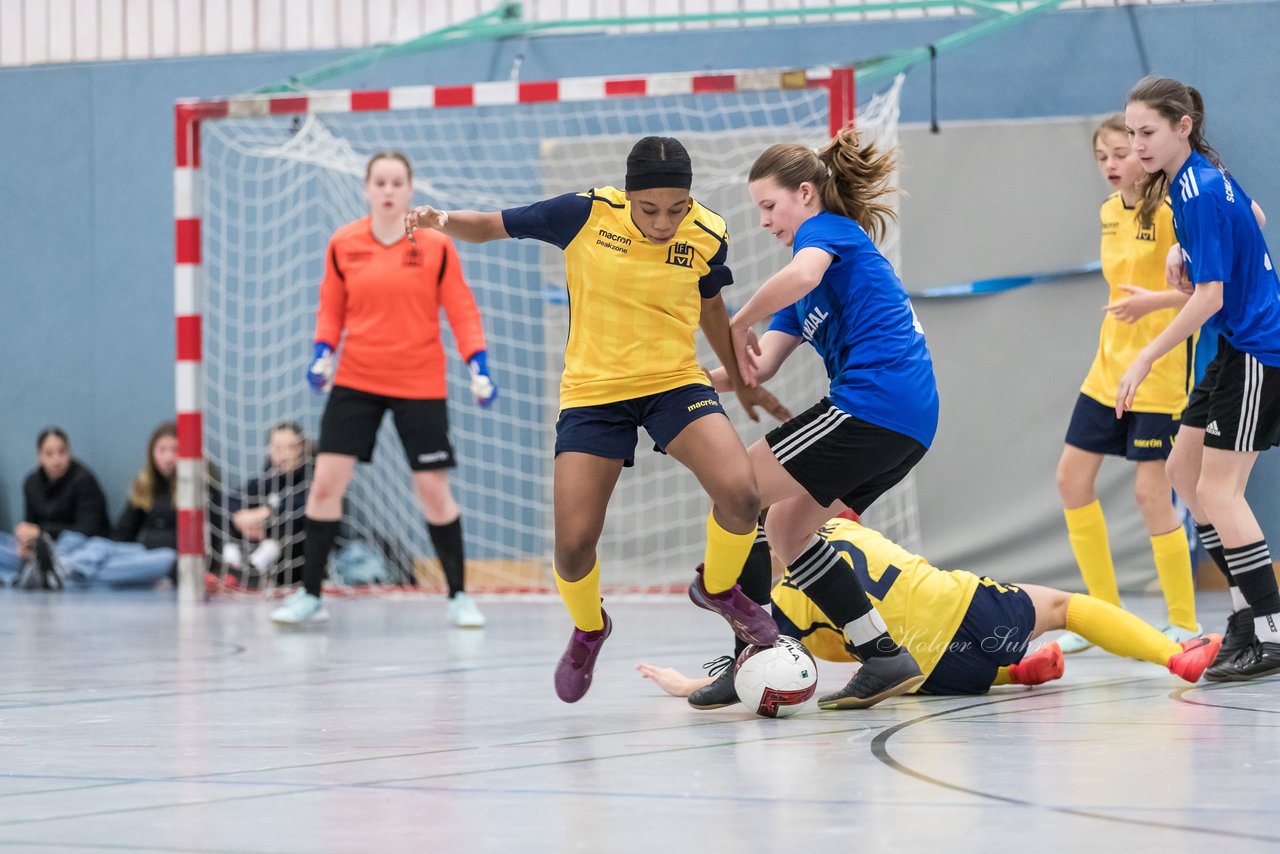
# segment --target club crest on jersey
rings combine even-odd
[[[671,245],[668,250],[667,264],[685,268],[692,268],[694,255],[692,246],[686,242],[679,242]]]
[[[422,255],[416,247],[410,246],[404,255],[403,266],[410,267],[421,267],[423,263]]]
[[[1153,221],[1150,227],[1140,225],[1136,236],[1136,240],[1143,241],[1155,242],[1157,238]]]

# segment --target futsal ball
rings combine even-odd
[[[741,653],[734,665],[734,682],[736,693],[743,704],[759,715],[772,718],[794,715],[816,692],[817,670],[814,658],[799,640],[781,635],[772,646],[750,646]]]

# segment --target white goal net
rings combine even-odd
[[[627,152],[637,138],[650,134],[676,136],[689,148],[694,164],[693,195],[727,220],[732,238],[729,261],[737,282],[724,292],[732,311],[788,259],[786,250],[760,228],[746,191],[746,173],[755,157],[772,142],[799,142],[816,147],[828,140],[828,91],[817,87],[441,108],[399,109],[232,118],[204,122],[201,133],[201,172],[204,455],[211,488],[206,540],[213,555],[222,548],[230,499],[263,470],[267,430],[277,422],[296,421],[314,438],[324,402],[305,385],[326,242],[338,226],[368,214],[361,187],[368,156],[385,148],[404,152],[414,165],[415,203],[446,208],[498,209],[621,181]],[[452,479],[463,517],[471,586],[478,590],[550,589],[552,453],[559,378],[568,323],[562,254],[532,241],[503,241],[484,245],[458,244],[465,274],[483,314],[491,369],[501,394],[488,411],[476,407],[446,324],[451,430],[459,462]],[[635,468],[625,471],[611,503],[600,549],[606,590],[669,590],[686,582],[702,554],[707,500],[692,476],[642,438]],[[388,558],[399,582],[431,587],[440,583],[402,449],[389,420],[383,424],[372,464],[360,467],[346,501],[343,539],[363,542]],[[794,411],[806,408],[826,392],[826,377],[817,356],[804,347],[768,386]],[[919,543],[914,484],[910,478],[872,507],[867,519],[910,548]],[[858,109],[859,132],[886,145],[896,145],[900,80]],[[749,421],[728,393],[725,407],[748,444],[774,425]],[[882,247],[897,262],[896,230]],[[709,348],[699,340],[704,364],[716,364]]]

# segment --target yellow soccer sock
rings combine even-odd
[[[1070,597],[1066,615],[1066,628],[1117,656],[1144,660],[1166,667],[1171,656],[1181,652],[1181,647],[1149,624],[1129,612],[1094,597],[1077,594]]]
[[[566,581],[556,571],[555,580],[559,593],[577,628],[583,631],[599,631],[604,627],[599,590],[600,565],[598,559],[591,570],[584,578],[577,581]]]
[[[1167,533],[1150,537],[1155,565],[1167,605],[1169,620],[1173,625],[1193,631],[1197,628],[1194,591],[1189,545],[1184,529],[1179,527]]]
[[[1090,595],[1117,606],[1120,601],[1104,515],[1099,502],[1095,501],[1089,504],[1078,508],[1064,510],[1070,545]]]
[[[998,669],[997,675],[992,683],[992,687],[997,686],[1012,684],[1012,680],[1009,667],[1003,666]]]
[[[754,527],[746,533],[736,534],[725,530],[715,518],[713,512],[708,515],[706,527],[707,540],[704,561],[703,583],[709,593],[716,594],[727,591],[736,583],[756,539],[757,531]]]

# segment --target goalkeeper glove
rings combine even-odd
[[[498,389],[489,374],[487,367],[487,355],[485,350],[479,350],[469,359],[469,365],[471,377],[471,391],[477,403],[484,408],[488,408],[498,396]]]
[[[323,393],[332,389],[334,370],[333,348],[325,342],[315,342],[313,359],[308,368],[306,375],[307,381],[315,393]]]

